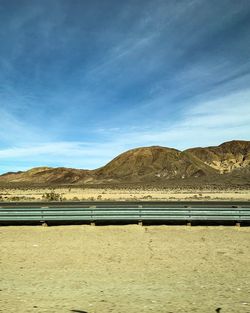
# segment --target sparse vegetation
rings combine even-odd
[[[42,195],[42,199],[44,200],[51,201],[62,201],[62,197],[61,194],[57,193],[53,190],[51,192],[45,193]]]
[[[152,196],[150,195],[145,195],[147,196],[143,196],[142,199],[149,200],[153,199],[152,198]]]

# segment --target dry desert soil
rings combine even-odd
[[[73,187],[65,188],[61,187],[53,188],[0,188],[0,201],[39,201],[46,200],[45,195],[52,192],[59,196],[62,201],[75,201],[108,200],[117,201],[124,200],[128,201],[135,200],[155,200],[164,201],[201,200],[205,201],[222,200],[229,200],[239,201],[246,200],[250,201],[250,188],[245,188],[234,189],[228,188],[221,189],[217,188],[195,189],[181,188],[169,188],[167,189],[158,187],[158,188],[149,187],[145,188],[139,187],[141,188],[109,188],[111,187],[103,188],[85,188]]]
[[[222,308],[221,313],[250,313],[250,227],[202,226],[197,227],[179,226],[141,226],[137,225],[117,226],[103,226],[73,225],[48,227],[34,226],[12,226],[0,228],[0,241],[1,245],[0,264],[0,312],[20,313],[35,312],[65,313],[74,312],[101,313],[112,312],[121,313],[156,312],[161,313],[194,312],[215,313],[217,308]]]

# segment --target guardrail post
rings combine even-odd
[[[92,209],[97,207],[93,205],[94,206],[90,206],[91,210],[91,220],[90,224],[91,226],[95,226],[96,224],[94,220],[94,210]]]
[[[44,227],[47,227],[49,225],[45,222],[47,221],[44,221],[44,213],[43,209],[45,208],[49,208],[47,207],[41,207],[40,215],[41,217],[41,223],[43,224],[40,224]]]
[[[236,222],[235,226],[238,227],[242,226],[240,225],[242,224],[238,221],[241,220],[241,207],[239,206],[237,206],[239,210],[238,211],[238,216],[239,220],[237,221]]]
[[[188,215],[190,220],[187,221],[187,226],[192,226],[191,219],[191,213],[190,206],[187,206],[187,208],[189,208],[188,212],[189,214]]]
[[[142,217],[141,208],[144,206],[140,205],[137,207],[139,208],[138,211],[139,215],[138,213],[139,217],[138,224],[139,226],[143,226],[143,221],[140,219],[142,218],[141,215]]]

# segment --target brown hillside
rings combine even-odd
[[[122,181],[132,181],[130,182],[163,180],[174,178],[197,177],[211,174],[215,171],[191,154],[174,149],[156,146],[133,149],[121,154],[110,162],[105,166],[95,171],[96,178],[97,180]]]
[[[69,183],[69,184],[78,182],[78,181],[88,177],[89,171],[85,170],[65,168],[61,167],[60,168],[38,167],[24,172],[10,173],[5,174],[0,176],[0,182],[17,183],[21,183],[52,184],[65,184]]]
[[[57,168],[41,167],[32,169],[24,172],[8,173],[0,175],[0,183],[5,184],[13,183],[20,184],[43,184],[47,185],[54,184],[82,184],[119,183],[124,182],[132,183],[141,182],[149,183],[158,182],[162,183],[172,179],[182,181],[186,179],[194,181],[202,177],[208,182],[214,183],[215,179],[221,181],[235,179],[239,182],[242,180],[245,183],[249,182],[250,170],[250,141],[229,141],[218,146],[203,148],[194,148],[183,151],[184,152],[175,149],[157,146],[133,149],[123,153],[111,161],[107,165],[95,170],[86,170],[66,168],[61,167]]]

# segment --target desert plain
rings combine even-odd
[[[104,187],[86,187],[82,188],[73,186],[74,187],[54,187],[10,188],[0,188],[0,201],[41,201],[48,200],[47,194],[55,194],[59,200],[66,201],[95,201],[99,200],[124,201],[157,200],[161,201],[196,200],[210,201],[217,200],[232,200],[239,201],[250,200],[250,190],[248,187],[232,188],[197,188],[173,188],[151,187],[112,187],[108,186]]]

